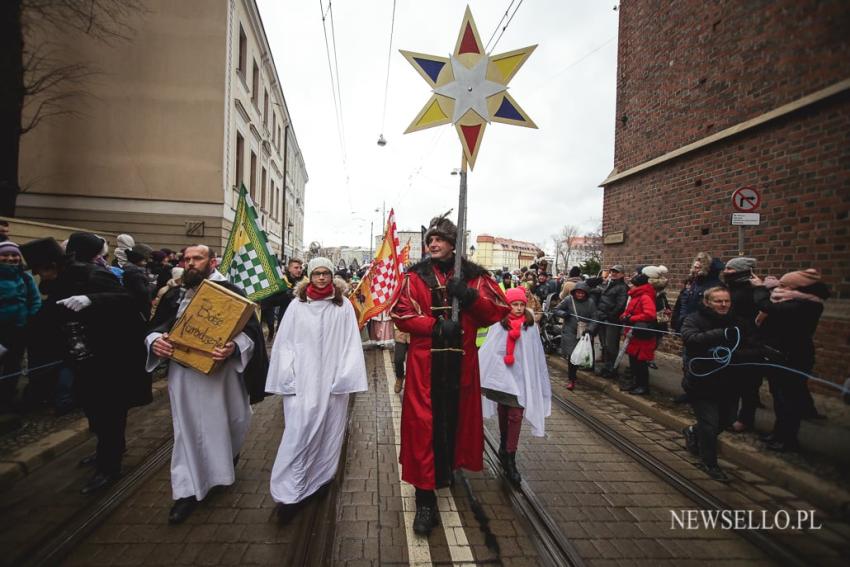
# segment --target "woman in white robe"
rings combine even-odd
[[[545,433],[545,418],[551,414],[551,388],[546,360],[539,333],[532,314],[527,308],[526,290],[517,286],[506,291],[506,296],[511,307],[511,313],[502,321],[490,327],[484,344],[479,351],[479,361],[483,399],[483,414],[486,419],[498,413],[501,438],[499,455],[508,478],[513,483],[518,485],[522,480],[516,466],[515,459],[523,417],[531,426],[531,435],[542,437]]]
[[[333,479],[337,468],[347,421],[349,394],[368,390],[365,362],[355,313],[352,305],[342,294],[343,286],[333,281],[333,264],[327,258],[315,258],[308,263],[308,279],[296,286],[295,297],[285,313],[273,346],[265,391],[283,395],[285,428],[272,471],[270,486],[273,499],[280,504],[278,514],[281,521],[289,521],[297,510],[299,504]]]

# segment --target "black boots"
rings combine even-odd
[[[193,495],[189,497],[181,498],[175,501],[170,511],[168,519],[168,523],[173,525],[182,523],[184,521],[189,517],[199,502]]]
[[[516,467],[516,460],[515,462],[516,452],[512,453],[506,453],[506,457],[503,462],[505,474],[507,478],[515,487],[519,487],[521,483],[521,476]]]
[[[79,493],[86,495],[94,493],[115,482],[119,478],[120,474],[109,474],[98,472],[83,486]]]
[[[418,504],[413,524],[413,529],[414,533],[424,536],[429,536],[433,528],[439,524],[439,514],[435,505]]]
[[[506,448],[506,433],[502,433],[498,455],[507,479],[514,485],[518,487],[521,482],[521,476],[516,467],[515,457],[517,453],[509,453]]]

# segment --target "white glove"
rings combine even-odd
[[[90,306],[92,303],[91,299],[87,296],[83,295],[76,295],[56,302],[73,311],[78,312]]]

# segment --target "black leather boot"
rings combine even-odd
[[[413,524],[413,530],[416,534],[428,537],[431,532],[439,523],[439,515],[436,506],[422,504],[418,504]]]
[[[521,483],[521,476],[516,467],[516,452],[512,453],[506,453],[507,456],[505,464],[505,472],[508,479],[513,485],[518,487]]]
[[[193,496],[177,499],[174,503],[170,511],[168,519],[168,523],[173,525],[182,523],[189,517],[197,505],[199,501]]]
[[[504,467],[507,457],[506,443],[507,435],[506,433],[500,433],[500,443],[498,453],[499,459]]]

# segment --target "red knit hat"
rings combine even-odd
[[[516,301],[520,301],[527,304],[528,301],[525,289],[522,287],[509,288],[505,293],[508,303],[512,303]]]

